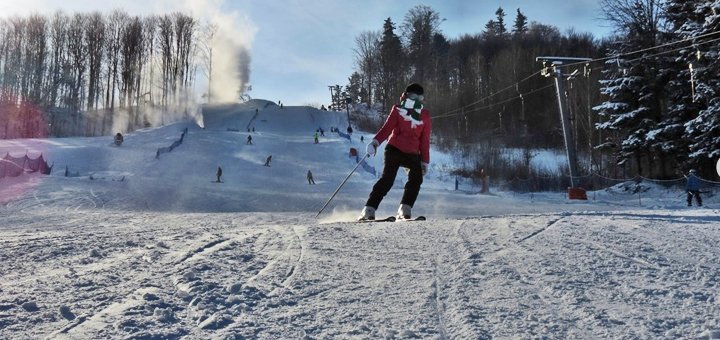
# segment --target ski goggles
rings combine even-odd
[[[406,98],[410,99],[414,101],[423,101],[424,97],[423,95],[419,95],[415,93],[409,92],[407,93],[406,94]]]

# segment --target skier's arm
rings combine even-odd
[[[423,124],[423,129],[420,141],[420,149],[421,159],[423,163],[429,164],[430,160],[430,137],[432,126],[429,111],[425,111],[426,114],[422,116]]]
[[[374,138],[380,145],[388,138],[392,131],[397,125],[398,118],[397,107],[393,106],[389,115],[385,122]]]

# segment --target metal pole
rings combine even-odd
[[[577,187],[578,170],[577,167],[577,158],[574,146],[571,124],[569,116],[569,112],[565,98],[564,80],[561,67],[557,66],[554,67],[555,73],[555,82],[563,130],[567,156],[570,173],[571,187]]]
[[[346,96],[345,99],[346,108],[348,124],[348,133],[350,133],[351,125],[350,121],[349,108],[349,103],[351,102],[351,98]]]
[[[357,164],[342,182],[316,215],[315,218],[317,218],[327,206],[336,195],[339,191],[344,185],[350,177],[362,163],[362,162],[370,155],[366,153],[365,155]]]

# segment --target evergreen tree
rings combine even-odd
[[[504,34],[507,32],[506,27],[504,22],[504,18],[506,15],[501,7],[499,7],[496,11],[495,13],[497,18],[496,25],[496,33],[500,35]]]
[[[422,5],[418,5],[410,9],[406,15],[402,27],[403,35],[407,42],[408,58],[413,71],[412,78],[413,82],[425,83],[430,70],[432,66],[432,38],[435,33],[439,32],[439,26],[441,20],[438,12],[428,6]]]
[[[394,31],[396,26],[389,17],[384,21],[382,36],[380,42],[380,56],[379,87],[376,92],[381,96],[380,100],[384,106],[381,114],[387,114],[390,108],[397,100],[396,98],[402,90],[405,83],[405,71],[404,62],[405,56],[400,38]]]
[[[677,72],[672,82],[672,100],[674,136],[678,142],[687,145],[687,155],[679,155],[686,160],[684,168],[697,168],[703,173],[711,175],[714,162],[720,155],[720,89],[720,48],[716,42],[706,43],[718,38],[715,34],[720,28],[720,1],[684,0],[668,0],[666,10],[666,14],[678,39],[693,39],[694,47],[683,50],[677,64]],[[681,124],[682,128],[677,127]]]
[[[518,7],[515,21],[513,27],[513,35],[517,36],[521,36],[525,34],[526,33],[528,29],[527,24],[527,16],[526,16],[521,12],[519,8]]]
[[[619,57],[610,60],[604,72],[606,79],[601,81],[602,93],[608,97],[607,101],[593,108],[605,121],[596,125],[598,129],[615,132],[616,140],[610,143],[604,143],[600,147],[616,146],[617,165],[632,165],[637,173],[651,175],[657,153],[662,151],[654,149],[651,131],[656,131],[662,119],[664,109],[662,104],[663,90],[667,81],[661,72],[662,62],[650,52],[639,55],[631,55],[632,59],[618,56],[640,48],[654,47],[659,41],[658,10],[655,1],[629,3],[618,0],[603,0],[603,6],[606,16],[623,35],[611,54]],[[629,160],[635,160],[634,164],[628,164]]]

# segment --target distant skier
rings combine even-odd
[[[264,165],[265,166],[270,167],[270,163],[272,159],[272,155],[269,155],[266,159],[266,161]]]
[[[319,143],[319,139],[317,131],[314,135],[314,143],[317,144]]]
[[[216,173],[217,180],[216,181],[217,183],[221,183],[222,170],[220,166],[218,166]]]
[[[364,143],[364,136],[361,135],[360,139],[361,143]]]
[[[119,132],[115,135],[114,141],[115,145],[119,146],[123,143],[124,139],[123,135]]]
[[[484,171],[484,169],[481,169],[480,175],[481,183],[481,193],[487,193],[489,189],[488,188],[487,176],[486,175]]]
[[[324,136],[324,131],[321,127],[319,130],[320,132],[320,136]]]
[[[253,145],[252,138],[252,136],[250,135],[248,135],[246,145]]]
[[[414,83],[408,86],[400,98],[400,104],[393,106],[389,115],[384,124],[366,148],[367,154],[372,157],[376,152],[377,147],[389,137],[388,144],[385,149],[384,160],[384,165],[381,177],[374,186],[360,215],[357,220],[374,220],[376,210],[384,197],[393,186],[399,167],[409,168],[408,178],[398,211],[398,218],[403,219],[411,219],[411,210],[416,200],[430,160],[429,150],[431,129],[430,112],[423,106],[423,89],[421,85]]]
[[[312,172],[309,170],[308,169],[307,175],[307,179],[309,184],[311,185],[315,185],[315,182],[313,178]]]
[[[700,179],[696,175],[696,170],[691,169],[687,177],[686,192],[687,190],[687,203],[689,207],[692,206],[692,199],[694,195],[697,203],[697,206],[702,207],[702,200],[700,194]]]

